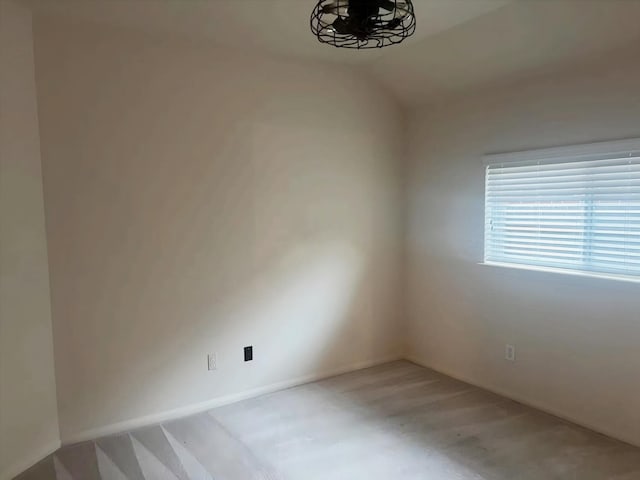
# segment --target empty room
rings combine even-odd
[[[640,480],[640,0],[0,0],[0,480]]]

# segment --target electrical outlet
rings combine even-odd
[[[217,369],[217,360],[216,355],[215,353],[211,353],[207,355],[208,365],[208,371],[212,371]]]
[[[252,361],[253,359],[253,347],[251,346],[248,346],[244,347],[244,360],[245,362]]]
[[[505,359],[512,362],[516,360],[516,353],[515,346],[513,345],[507,344],[505,348]]]

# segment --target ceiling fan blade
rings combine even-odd
[[[384,21],[380,20],[373,22],[376,28],[385,29],[394,29],[401,25],[403,20],[402,18],[397,18],[397,17],[389,21]]]
[[[322,13],[327,14],[340,15],[340,9],[346,10],[349,4],[347,0],[338,0],[329,4],[323,5],[322,9]]]
[[[385,26],[385,28],[390,29],[394,29],[401,25],[402,21],[402,19],[398,18],[394,18],[394,19],[388,22]]]
[[[384,0],[380,0],[379,7],[390,12],[394,12],[396,17],[400,17],[403,18],[410,14],[411,10],[407,2]]]
[[[335,31],[340,34],[349,34],[351,33],[351,29],[348,21],[341,17],[339,17],[333,22],[332,26]]]
[[[378,7],[391,12],[395,10],[396,8],[396,2],[391,0],[378,0]]]

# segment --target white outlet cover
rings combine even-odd
[[[514,345],[507,344],[505,348],[505,359],[509,361],[515,361],[516,357],[516,353]]]
[[[216,370],[217,368],[217,362],[216,355],[216,353],[208,354],[207,360],[208,362],[208,369],[209,371]]]

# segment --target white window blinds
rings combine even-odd
[[[539,151],[538,160],[535,152],[487,157],[485,205],[485,262],[557,269],[640,279],[640,141],[596,144],[588,146]]]

